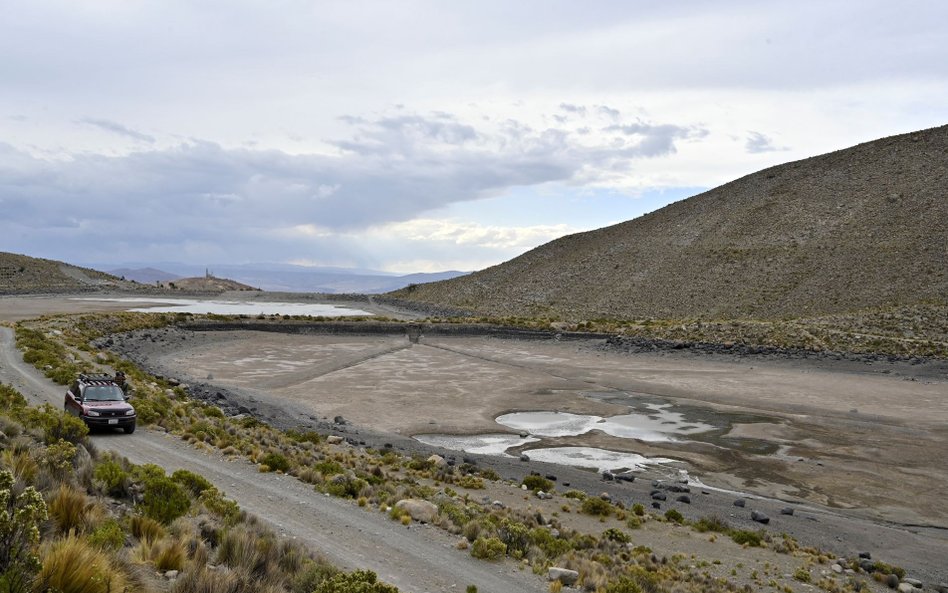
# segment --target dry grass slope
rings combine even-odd
[[[710,319],[807,317],[838,314],[869,308],[910,306],[922,303],[944,307],[948,298],[948,139],[948,125],[874,141],[843,150],[763,170],[639,218],[610,227],[561,238],[503,264],[460,278],[412,287],[391,294],[396,298],[465,308],[482,314],[536,316],[566,319],[697,318]]]
[[[83,291],[122,287],[129,284],[114,276],[95,270],[70,265],[59,261],[36,258],[18,254],[0,252],[0,294],[55,293]]]

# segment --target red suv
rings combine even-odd
[[[127,402],[128,397],[116,377],[105,375],[89,375],[81,374],[66,393],[64,407],[65,411],[82,419],[90,429],[101,428],[121,428],[129,435],[135,431],[137,418],[134,407]]]

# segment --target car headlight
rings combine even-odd
[[[133,409],[129,409],[131,410],[127,410],[125,414],[127,416],[131,416],[135,415],[135,410]]]
[[[86,413],[86,415],[91,416],[96,416],[96,417],[101,415],[100,412],[93,410],[87,410]]]

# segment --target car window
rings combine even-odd
[[[88,401],[124,401],[124,395],[120,388],[114,385],[95,385],[86,387],[84,394],[84,399]]]

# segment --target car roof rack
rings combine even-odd
[[[78,378],[81,382],[88,383],[114,383],[114,377],[110,375],[104,374],[92,374],[80,373]]]

